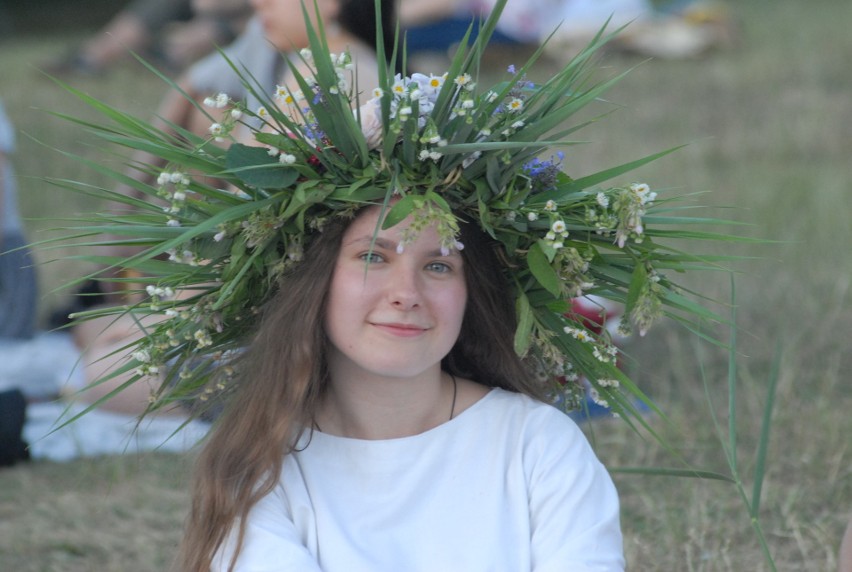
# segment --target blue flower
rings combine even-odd
[[[561,171],[562,162],[564,159],[564,152],[559,151],[547,161],[543,161],[536,157],[523,165],[523,171],[530,179],[533,193],[549,191],[555,188],[557,176]]]

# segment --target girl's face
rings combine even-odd
[[[285,51],[298,50],[308,46],[308,39],[303,16],[301,0],[251,0],[251,4],[262,23],[266,37],[278,50]],[[326,25],[334,21],[337,16],[339,5],[339,0],[316,0],[323,21]],[[316,21],[314,3],[309,0],[304,3],[312,23],[316,26]]]
[[[442,256],[438,235],[433,227],[422,230],[415,242],[406,245],[401,255],[397,250],[403,228],[408,227],[409,219],[387,230],[376,231],[380,207],[370,207],[360,214],[344,233],[331,283],[325,319],[325,329],[332,346],[329,364],[332,375],[365,374],[383,377],[412,378],[424,373],[440,371],[440,362],[449,352],[459,336],[465,309],[467,293],[462,257],[457,250]]]

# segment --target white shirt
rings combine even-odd
[[[250,512],[245,544],[236,568],[237,572],[503,572],[553,572],[622,571],[624,566],[617,494],[610,477],[573,421],[552,406],[496,388],[452,420],[417,436],[387,440],[360,440],[337,437],[315,431],[305,449],[286,457],[280,484]],[[233,548],[229,544],[214,560],[213,571],[226,570]]]

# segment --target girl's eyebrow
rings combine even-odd
[[[397,246],[396,242],[386,238],[380,237],[376,237],[371,234],[354,238],[346,243],[347,246],[351,245],[362,244],[369,247],[371,245],[378,248],[395,250]]]

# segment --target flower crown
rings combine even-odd
[[[351,80],[352,62],[348,54],[329,54],[321,24],[309,28],[310,48],[299,55],[312,72],[303,76],[292,66],[299,90],[278,87],[271,95],[249,78],[244,81],[264,106],[252,110],[222,93],[206,99],[212,124],[206,140],[179,129],[174,137],[95,101],[118,125],[99,129],[112,142],[153,153],[169,163],[152,184],[132,182],[139,192],[164,199],[166,207],[103,190],[105,196],[133,207],[133,212],[99,217],[96,226],[84,226],[80,236],[103,232],[126,237],[110,243],[146,246],[142,253],[128,258],[97,258],[113,268],[136,270],[145,291],[140,303],[78,314],[78,319],[121,313],[162,316],[143,338],[128,347],[129,361],[114,373],[135,371],[135,378],[166,372],[166,381],[152,399],[152,408],[228,390],[229,357],[246,343],[258,310],[276,289],[279,277],[303,259],[306,244],[331,219],[351,216],[366,204],[383,204],[385,229],[411,216],[400,249],[422,229],[435,224],[444,249],[463,248],[458,237],[460,216],[475,222],[501,245],[500,257],[513,288],[518,325],[514,341],[516,352],[535,363],[543,380],[560,380],[567,405],[577,404],[580,377],[588,379],[597,394],[617,413],[632,413],[629,395],[642,393],[616,366],[617,351],[606,333],[594,334],[587,321],[572,310],[571,299],[590,294],[625,305],[622,332],[645,331],[665,312],[686,321],[713,315],[684,297],[660,269],[684,270],[703,258],[670,250],[656,240],[672,233],[655,227],[689,220],[652,214],[659,200],[646,184],[600,185],[661,156],[664,152],[576,179],[564,172],[566,137],[586,124],[567,126],[565,122],[619,79],[590,83],[592,57],[608,38],[601,33],[560,71],[541,85],[526,79],[538,53],[525,66],[508,68],[505,81],[486,90],[477,85],[479,61],[505,0],[482,25],[476,41],[465,39],[444,75],[394,75],[380,69],[380,85],[365,96]],[[237,125],[251,125],[258,147],[229,142]],[[213,376],[213,363],[226,375]],[[379,62],[386,58],[378,45]]]

